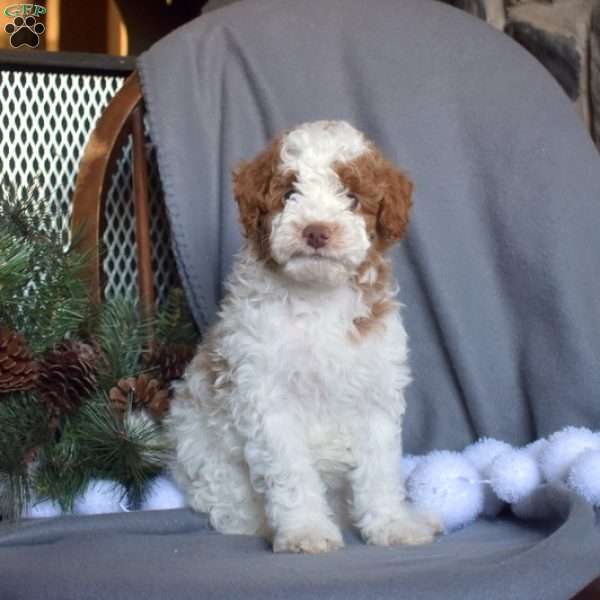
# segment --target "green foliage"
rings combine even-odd
[[[66,512],[72,510],[75,499],[92,479],[108,479],[124,484],[130,505],[139,506],[153,478],[163,470],[170,453],[161,427],[141,412],[129,410],[124,417],[114,411],[108,396],[110,390],[122,377],[137,376],[144,370],[144,358],[153,346],[150,331],[159,343],[195,345],[199,336],[181,290],[174,290],[152,321],[142,317],[137,303],[123,299],[109,300],[98,307],[92,304],[82,277],[88,258],[74,251],[53,229],[45,205],[46,199],[40,197],[35,185],[20,191],[5,181],[0,186],[0,325],[21,333],[38,359],[68,338],[92,341],[99,350],[97,365],[97,393],[84,403],[77,414],[62,418],[50,431],[48,410],[41,404],[35,392],[0,394],[0,518],[17,519],[31,498],[56,500]]]
[[[8,396],[2,396],[0,400],[0,515],[11,520],[21,513],[21,509],[26,503],[30,493],[28,457],[40,446],[48,443],[50,439],[47,414],[32,394],[16,393]]]

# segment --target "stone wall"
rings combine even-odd
[[[575,105],[600,151],[600,0],[442,0],[485,20],[493,26],[505,32],[532,53],[553,75]]]

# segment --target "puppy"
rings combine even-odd
[[[420,513],[407,504],[400,471],[402,418],[405,409],[404,390],[410,381],[406,332],[402,323],[386,251],[403,236],[409,220],[412,184],[407,176],[388,162],[370,141],[346,122],[321,121],[304,124],[282,135],[252,161],[242,164],[234,174],[234,190],[247,243],[229,277],[217,324],[209,331],[176,391],[167,425],[176,451],[175,478],[185,491],[191,508],[208,513],[212,525],[220,532],[234,534],[261,534],[270,537],[275,551],[318,553],[343,547],[340,525],[350,518],[368,543],[381,545],[430,543],[440,528],[434,517]]]

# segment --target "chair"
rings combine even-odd
[[[135,228],[138,241],[138,282],[142,307],[151,313],[155,305],[156,295],[152,270],[148,189],[148,171],[145,158],[143,127],[144,104],[138,76],[135,71],[126,81],[104,112],[91,135],[81,162],[73,200],[72,233],[77,240],[79,249],[92,254],[90,270],[85,274],[97,302],[101,300],[103,287],[100,249],[104,222],[104,204],[111,174],[120,149],[129,133],[133,135],[134,163],[133,167],[135,218]],[[591,600],[600,597],[600,577],[575,596],[574,600]]]

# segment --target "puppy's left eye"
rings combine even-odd
[[[359,199],[356,195],[352,194],[348,194],[347,197],[349,198],[350,202],[348,209],[353,212],[358,208],[359,204],[360,204]]]

